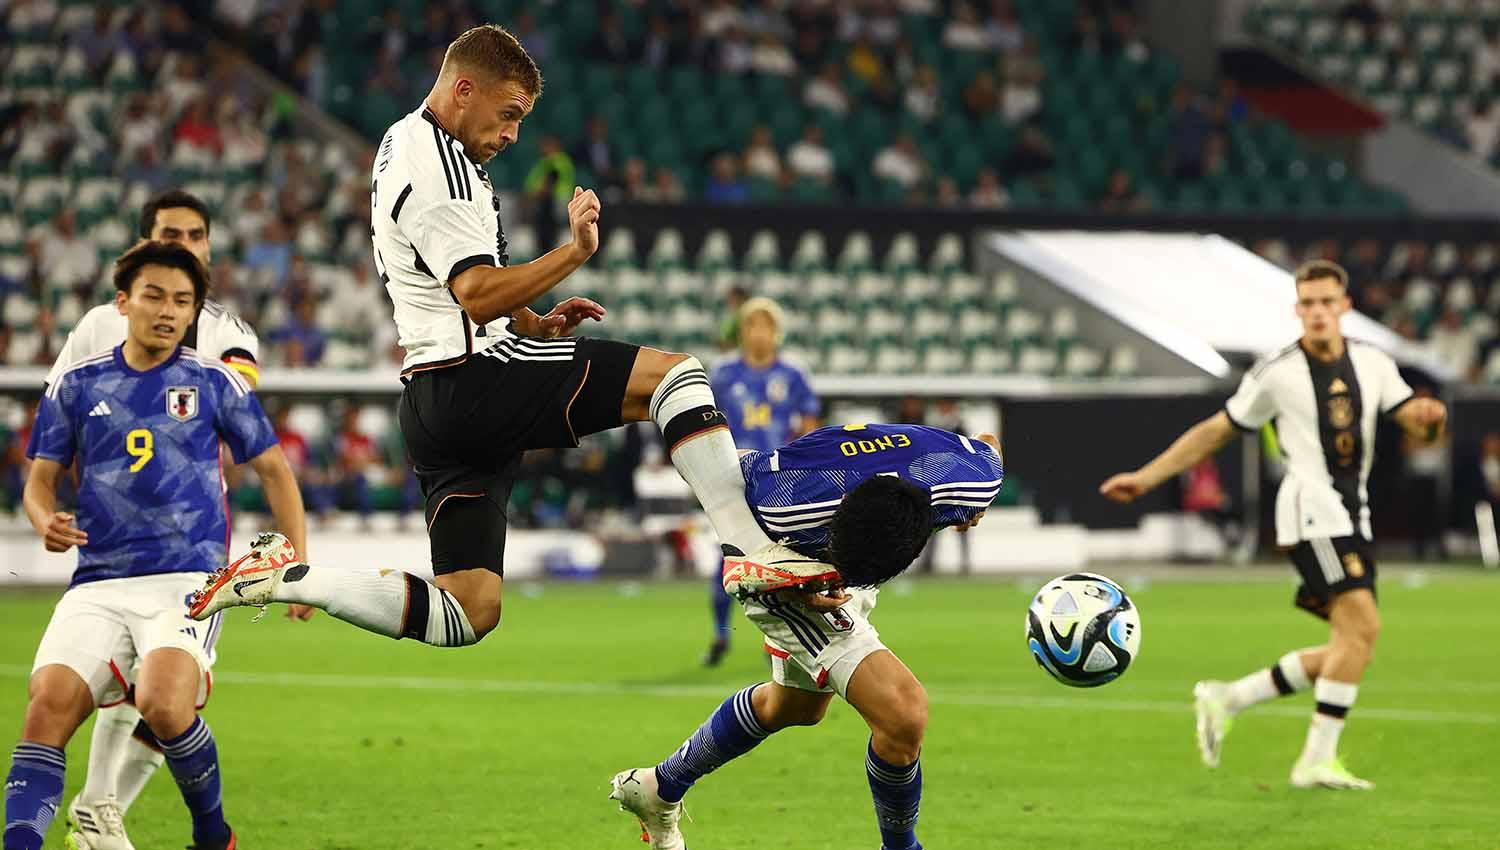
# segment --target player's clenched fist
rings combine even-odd
[[[1113,476],[1101,485],[1100,493],[1111,500],[1121,503],[1128,503],[1142,495],[1149,489],[1138,473],[1125,473]]]
[[[584,258],[591,256],[598,249],[598,224],[601,208],[600,202],[594,191],[575,186],[575,193],[568,206],[568,215],[574,248],[581,253]]]
[[[80,546],[88,544],[88,535],[73,526],[74,514],[55,511],[49,519],[47,524],[41,531],[46,551],[63,552],[76,545]]]

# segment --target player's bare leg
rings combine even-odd
[[[928,704],[925,689],[907,667],[890,650],[879,650],[864,659],[851,676],[845,698],[865,719],[872,732],[866,756],[866,771],[874,802],[884,850],[921,850],[915,832],[921,798],[922,778],[919,757],[928,719]]]
[[[49,664],[37,670],[29,680],[29,697],[20,741],[15,748],[6,784],[4,847],[16,850],[40,850],[45,834],[61,803],[65,768],[65,746],[77,729],[94,709],[95,701],[87,683],[73,670],[60,664]]]
[[[136,690],[136,702],[143,718],[160,743],[168,765],[192,818],[194,846],[198,850],[233,850],[237,840],[223,816],[221,774],[216,744],[212,732],[197,713],[196,704],[203,673],[193,656],[178,648],[161,648],[150,652],[142,662]]]
[[[1364,588],[1357,588],[1334,596],[1329,608],[1330,638],[1315,689],[1317,705],[1309,729],[1304,749],[1291,774],[1291,783],[1297,787],[1320,787],[1361,790],[1373,789],[1373,784],[1352,775],[1342,764],[1338,755],[1338,744],[1347,714],[1357,698],[1358,686],[1373,656],[1374,646],[1380,632],[1380,620],[1373,592]]]

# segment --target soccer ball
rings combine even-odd
[[[1138,611],[1120,586],[1106,577],[1089,573],[1073,573],[1050,581],[1036,594],[1027,612],[1026,637],[1029,648],[1038,664],[1060,682],[1073,687],[1095,687],[1111,682],[1123,674],[1138,654],[1141,641],[1141,626]]]

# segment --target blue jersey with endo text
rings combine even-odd
[[[895,475],[921,487],[931,495],[933,530],[968,522],[990,505],[1002,486],[1003,468],[999,454],[988,444],[941,429],[916,425],[874,424],[820,428],[773,452],[751,452],[741,458],[748,502],[760,525],[772,539],[787,539],[792,549],[817,558],[829,545],[828,525],[844,496],[864,481],[876,475]]]
[[[77,459],[80,469],[76,524],[89,538],[80,551],[72,584],[164,573],[212,571],[226,564],[228,529],[219,446],[222,439],[237,464],[253,459],[278,442],[272,426],[244,378],[224,363],[199,356],[193,349],[180,347],[163,363],[143,373],[128,367],[118,347],[72,365],[48,387],[39,407],[27,455],[70,466]]]
[[[802,370],[780,359],[763,369],[750,366],[739,356],[719,363],[712,374],[711,383],[716,402],[726,417],[737,448],[769,452],[788,442],[793,435],[793,423],[796,416],[816,417],[819,412],[819,402]]]

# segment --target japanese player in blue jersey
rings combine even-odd
[[[927,721],[926,693],[912,672],[883,644],[869,620],[879,586],[911,565],[936,530],[952,526],[964,531],[978,521],[999,492],[1004,472],[997,439],[988,434],[967,437],[939,429],[912,425],[853,425],[819,429],[775,451],[747,451],[742,458],[747,502],[764,530],[799,554],[833,568],[824,592],[810,592],[790,574],[777,592],[763,575],[749,575],[732,559],[724,572],[725,587],[741,598],[748,616],[765,635],[772,661],[772,679],[734,693],[671,755],[654,767],[623,771],[615,776],[613,798],[642,821],[653,850],[682,850],[686,846],[678,824],[683,796],[698,779],[747,752],[781,728],[818,724],[836,692],[860,713],[872,732],[863,758],[883,850],[921,850],[915,832],[922,785],[919,757]]]
[[[820,404],[802,370],[778,356],[785,319],[780,306],[770,298],[758,297],[747,300],[738,310],[738,354],[718,364],[711,377],[714,396],[719,399],[737,448],[768,452],[815,428]],[[707,667],[719,664],[728,651],[730,635],[729,618],[732,601],[723,588],[719,570],[710,580],[710,598],[714,624],[714,636],[704,660]]]
[[[243,376],[217,359],[204,358],[180,344],[208,291],[208,273],[186,247],[146,241],[115,263],[116,304],[129,323],[124,344],[70,366],[46,389],[27,454],[34,462],[23,494],[27,515],[49,551],[80,550],[72,582],[54,612],[37,651],[22,734],[8,776],[3,850],[38,850],[61,801],[67,742],[95,707],[132,697],[156,738],[191,814],[194,848],[225,850],[237,842],[224,818],[217,751],[213,735],[197,713],[212,686],[208,676],[220,622],[200,623],[187,618],[187,600],[207,574],[226,562],[228,531],[218,447],[223,440],[236,463],[249,463],[263,481],[278,524],[304,547],[305,521],[297,488],[268,420]],[[57,482],[76,460],[80,476],[76,514],[58,510]],[[129,846],[116,824],[101,824],[94,848]],[[139,659],[133,683],[125,677]]]

